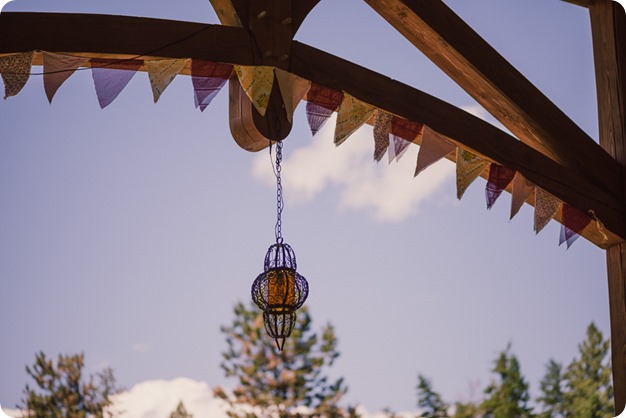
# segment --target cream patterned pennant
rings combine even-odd
[[[335,131],[335,145],[339,146],[353,133],[357,130],[373,116],[377,109],[370,105],[360,101],[348,94],[344,92],[344,100],[337,110],[338,114]]]
[[[292,123],[293,113],[301,100],[305,97],[311,86],[311,82],[286,71],[276,68],[275,69],[275,76],[278,83],[281,94],[283,100],[288,121]]]
[[[29,79],[31,67],[34,56],[34,51],[27,52],[0,57],[0,73],[4,82],[5,92],[4,99],[18,94]]]
[[[157,102],[164,91],[174,79],[183,69],[187,63],[189,59],[165,59],[161,60],[152,60],[146,61],[146,66],[152,89],[154,102]]]
[[[552,195],[539,187],[535,187],[535,202],[534,225],[534,229],[537,234],[543,229],[556,214],[558,211],[562,202]]]
[[[374,144],[375,142],[374,157],[375,161],[379,162],[389,147],[389,135],[391,131],[393,116],[381,110],[379,110],[376,116],[374,127]]]
[[[274,67],[266,66],[241,66],[235,65],[234,68],[243,90],[248,96],[259,113],[264,116],[268,107],[270,95],[272,90],[274,79]]]
[[[84,57],[61,55],[43,51],[43,79],[45,92],[50,103],[60,86],[80,67],[85,66],[88,62],[90,58]]]
[[[457,148],[457,165],[456,169],[457,177],[457,198],[460,200],[469,186],[488,166],[489,162],[483,160],[471,152]]]

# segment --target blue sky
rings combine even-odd
[[[178,76],[155,105],[146,73],[138,73],[113,104],[100,110],[89,71],[78,71],[61,88],[49,106],[40,76],[32,76],[20,95],[0,102],[0,275],[3,287],[0,362],[0,404],[11,407],[18,402],[27,378],[24,368],[40,349],[49,354],[85,352],[91,373],[109,365],[126,388],[147,380],[183,378],[229,387],[218,366],[225,343],[218,327],[231,321],[233,304],[249,298],[250,285],[261,270],[266,249],[274,241],[275,195],[267,152],[251,154],[237,147],[229,134],[227,90],[222,91],[203,114],[194,108],[190,77]],[[346,399],[374,411],[387,406],[400,411],[414,408],[417,372],[428,375],[447,401],[477,399],[489,380],[492,361],[510,341],[535,394],[548,358],[569,363],[591,320],[608,336],[609,316],[604,252],[582,238],[568,251],[558,245],[559,224],[552,222],[537,236],[532,229],[532,208],[526,205],[513,221],[508,220],[510,195],[503,195],[490,212],[485,209],[483,179],[476,180],[460,202],[455,199],[454,165],[444,160],[412,179],[417,149],[414,145],[397,165],[373,162],[371,131],[364,127],[337,150],[332,143],[332,122],[312,139],[301,104],[294,118],[294,129],[285,143],[284,181],[287,206],[283,218],[283,233],[298,255],[299,269],[312,286],[308,303],[317,326],[329,321],[335,325],[342,355],[330,374],[345,377],[350,390]],[[451,0],[446,2],[591,136],[597,138],[597,116],[589,23],[586,9],[555,0]],[[361,0],[321,1],[295,38],[383,73],[493,121],[475,102]],[[16,1],[3,9],[111,13],[218,23],[208,0],[167,1]]]

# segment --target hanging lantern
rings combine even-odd
[[[295,253],[289,245],[283,242],[281,214],[284,206],[281,179],[282,142],[278,142],[277,146],[275,174],[277,179],[277,221],[275,229],[276,243],[270,246],[265,257],[263,272],[255,280],[252,286],[252,299],[263,312],[263,317],[266,331],[270,337],[274,339],[279,350],[283,350],[285,339],[290,336],[296,321],[296,310],[302,306],[308,296],[309,288],[306,279],[295,271],[297,267]]]

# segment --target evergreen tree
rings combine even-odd
[[[566,416],[563,405],[564,401],[564,378],[562,372],[562,365],[551,359],[546,366],[546,373],[540,383],[541,396],[537,400],[542,407],[542,411],[539,415],[540,418],[560,418]]]
[[[178,404],[176,410],[171,413],[169,418],[193,418],[192,414],[188,413],[181,399]]]
[[[569,417],[591,418],[610,417],[614,416],[613,397],[613,391],[611,381],[611,369],[607,357],[609,349],[609,340],[604,340],[601,331],[592,323],[587,328],[586,339],[579,347],[579,358],[575,358],[569,365],[565,374],[567,381],[567,389],[564,395],[564,403],[565,415]]]
[[[94,378],[91,374],[85,381],[83,377],[84,355],[59,355],[56,365],[41,352],[36,355],[36,359],[32,367],[26,366],[26,373],[35,380],[38,390],[33,389],[27,384],[24,390],[25,398],[20,408],[25,410],[26,417],[39,418],[83,418],[90,417],[97,418],[112,417],[113,413],[108,408],[112,403],[110,397],[118,391],[112,369],[107,369],[97,375],[98,383],[94,383]]]
[[[418,394],[418,406],[421,410],[421,414],[420,417],[435,418],[448,418],[448,406],[442,399],[439,393],[438,393],[433,390],[431,381],[422,375],[418,375],[418,384],[417,388]]]
[[[481,405],[485,412],[494,418],[512,418],[533,417],[532,410],[528,405],[529,398],[528,385],[521,374],[519,362],[516,356],[510,353],[510,343],[506,350],[500,353],[496,361],[493,371],[497,375],[498,379],[494,381],[486,388],[485,392],[488,396]]]
[[[235,318],[232,325],[220,328],[226,336],[228,348],[223,354],[224,360],[221,365],[227,377],[236,377],[238,382],[230,396],[222,388],[216,387],[213,393],[227,402],[230,408],[228,412],[229,417],[238,418],[271,417],[275,418],[310,417],[357,417],[353,407],[345,409],[337,405],[347,390],[342,377],[332,383],[324,373],[325,369],[332,365],[339,355],[334,328],[329,323],[323,328],[320,336],[311,330],[311,317],[305,306],[298,313],[297,324],[290,337],[286,340],[283,352],[277,351],[272,340],[265,333],[262,314],[252,303],[248,309],[241,302],[234,307]]]
[[[483,417],[482,409],[478,404],[471,402],[464,403],[462,402],[456,402],[454,408],[454,413],[451,418],[479,418]]]

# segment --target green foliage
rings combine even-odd
[[[510,345],[500,353],[494,364],[493,370],[497,377],[485,390],[486,398],[480,404],[472,402],[465,403],[455,402],[453,418],[572,418],[605,418],[614,416],[613,393],[611,378],[611,368],[607,357],[610,344],[609,340],[604,340],[601,333],[592,322],[587,329],[586,339],[579,346],[579,356],[572,361],[564,373],[562,365],[551,359],[546,366],[546,372],[540,383],[541,395],[536,399],[541,411],[537,416],[529,405],[529,387],[521,373],[519,361],[516,356],[510,353]],[[426,410],[421,417],[443,417],[447,415],[434,415],[435,405],[445,405],[440,396],[433,390],[429,380],[419,376],[418,393],[418,405]]]
[[[452,418],[475,418],[482,417],[481,409],[479,405],[471,402],[466,403],[456,402],[455,405],[455,411]]]
[[[35,380],[38,390],[32,388],[27,384],[24,390],[25,399],[20,407],[26,411],[26,417],[39,418],[97,418],[112,417],[113,413],[107,409],[111,404],[110,396],[118,392],[112,370],[108,369],[96,375],[99,383],[94,383],[94,378],[91,374],[85,381],[83,378],[84,354],[70,355],[59,355],[56,364],[42,352],[36,354],[36,359],[32,367],[26,366],[26,373]]]
[[[562,365],[550,359],[546,367],[546,373],[540,383],[541,396],[537,400],[539,404],[542,408],[542,412],[537,416],[540,418],[560,418],[565,416],[564,403],[564,377],[562,371]]]
[[[443,401],[439,393],[435,392],[429,379],[420,374],[418,377],[418,384],[417,388],[418,394],[418,406],[421,410],[421,414],[420,417],[435,418],[449,418],[448,411],[449,406]]]
[[[181,399],[178,404],[176,410],[171,413],[169,418],[193,418],[192,414],[188,413]]]
[[[492,382],[486,389],[485,394],[489,396],[482,402],[482,408],[494,418],[533,417],[532,410],[528,405],[529,398],[528,385],[521,374],[519,362],[516,356],[510,353],[510,343],[504,352],[502,351],[495,362],[493,371],[497,376],[497,380]]]
[[[592,322],[587,329],[586,339],[579,347],[579,357],[574,359],[569,365],[565,374],[567,381],[567,389],[564,395],[564,407],[566,416],[582,418],[614,417],[613,392],[611,381],[611,369],[607,357],[609,349],[609,341],[603,339],[602,334]]]
[[[340,400],[347,390],[342,377],[332,383],[324,374],[325,369],[331,366],[339,355],[334,328],[329,323],[323,328],[320,336],[311,330],[311,317],[305,306],[298,313],[297,325],[292,334],[286,341],[283,352],[277,352],[273,341],[265,333],[261,312],[252,303],[248,309],[241,302],[234,307],[235,318],[231,326],[225,326],[220,329],[226,336],[228,348],[223,354],[222,368],[226,376],[236,378],[238,383],[230,396],[220,386],[214,389],[215,395],[225,400],[229,405],[228,416],[235,418],[273,417],[277,418],[308,417],[357,417],[353,407],[345,409],[338,406]]]

